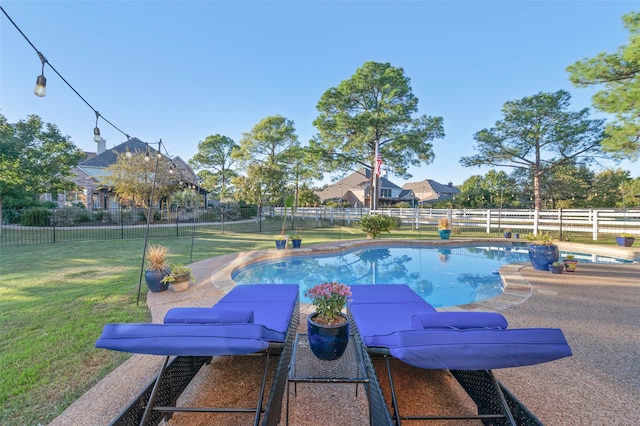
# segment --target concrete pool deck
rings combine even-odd
[[[495,371],[497,378],[546,425],[590,425],[594,424],[627,425],[640,424],[640,263],[611,265],[580,263],[575,273],[554,274],[534,270],[527,264],[506,265],[499,270],[507,286],[504,294],[488,301],[463,307],[470,310],[500,311],[508,320],[511,327],[558,327],[563,330],[574,353],[572,357],[534,366]],[[282,257],[290,253],[327,253],[332,245],[339,250],[372,243],[368,241],[343,241],[335,244],[322,244],[296,250],[278,251],[274,249],[234,254],[203,260],[192,265],[197,284],[186,292],[148,293],[148,303],[154,322],[161,322],[167,310],[177,306],[211,306],[234,285],[230,275],[240,264]],[[51,425],[109,424],[156,374],[163,357],[134,355],[86,393],[53,421]],[[319,422],[329,425],[363,425],[368,423],[368,405],[363,391],[356,398],[353,385],[333,384],[299,384],[297,397],[292,397],[290,425],[310,425]],[[472,407],[446,371],[419,370],[397,362],[393,367],[403,415],[413,414],[413,410],[471,411]],[[183,394],[184,403],[214,405],[219,398],[238,399],[247,397],[253,390],[247,376],[254,368],[239,357],[225,357],[205,366]],[[611,256],[639,259],[640,251],[630,248],[559,243],[562,250],[596,253]],[[251,424],[251,419],[221,421],[213,415],[179,414],[168,423],[178,425],[221,424]],[[487,244],[486,240],[469,240],[429,241],[437,245]],[[312,306],[302,305],[301,319],[313,310]],[[213,380],[222,380],[222,391],[213,389]],[[378,372],[385,393],[384,370]],[[398,241],[382,240],[373,242],[398,244]],[[304,332],[305,323],[301,320],[299,331]]]

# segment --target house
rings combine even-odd
[[[403,187],[404,189],[413,191],[417,199],[418,204],[432,203],[447,200],[453,200],[455,196],[460,193],[459,189],[453,186],[451,182],[446,185],[441,184],[433,180],[427,179],[422,181],[406,183]]]
[[[105,141],[98,142],[98,153],[87,153],[87,158],[74,168],[75,176],[74,181],[79,189],[73,194],[64,194],[64,198],[58,196],[58,203],[63,205],[69,201],[83,203],[88,210],[117,208],[121,205],[114,192],[100,182],[108,175],[107,167],[116,162],[119,154],[125,154],[129,152],[144,152],[157,153],[156,149],[136,138],[131,138],[125,142],[110,149],[105,149]],[[172,162],[181,177],[183,183],[204,195],[206,203],[207,191],[199,187],[199,182],[195,173],[185,161],[176,156],[172,158]]]
[[[347,203],[352,207],[367,207],[370,202],[370,180],[371,174],[370,170],[363,168],[353,173],[316,193],[323,203],[330,201]],[[400,202],[406,202],[412,205],[416,202],[416,198],[412,191],[404,189],[391,182],[385,177],[380,177],[380,194],[378,201],[380,207],[396,204]]]

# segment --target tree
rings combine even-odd
[[[292,169],[291,165],[295,159],[294,153],[299,144],[293,121],[280,116],[271,116],[261,120],[249,133],[243,133],[243,137],[239,143],[239,148],[233,151],[233,158],[239,160],[240,164],[247,168],[247,178],[254,179],[259,179],[259,182],[242,184],[247,188],[261,188],[261,201],[276,205],[281,205],[285,189],[288,185]],[[252,173],[249,172],[249,166],[252,166]],[[257,176],[256,172],[262,173]]]
[[[640,12],[633,12],[623,16],[624,26],[630,31],[630,43],[625,46],[621,46],[615,54],[601,53],[595,57],[581,60],[569,66],[567,70],[570,74],[570,81],[577,87],[585,87],[599,85],[604,85],[605,89],[595,93],[592,99],[594,107],[604,112],[614,114],[615,121],[607,125],[603,148],[618,158],[630,158],[635,161],[640,153]]]
[[[298,205],[306,207],[313,207],[317,206],[321,204],[321,200],[319,196],[311,189],[307,185],[303,185],[300,190],[298,196]]]
[[[75,184],[71,179],[74,175],[71,168],[78,164],[86,155],[64,136],[63,136],[55,125],[50,123],[44,124],[39,116],[31,115],[26,119],[11,125],[4,116],[0,114],[0,222],[3,202],[8,199],[19,199],[33,202],[42,194],[47,192],[54,193],[73,188]]]
[[[221,201],[228,200],[232,195],[231,180],[238,174],[231,168],[236,161],[232,156],[232,152],[240,148],[231,138],[217,134],[209,136],[198,144],[198,152],[192,158],[189,163],[194,169],[199,170],[198,175],[204,184],[206,189],[217,194]]]
[[[625,208],[631,200],[627,200],[627,195],[624,189],[626,183],[627,187],[631,181],[628,171],[620,169],[613,170],[607,169],[597,174],[590,190],[592,197],[590,207],[598,208],[599,207],[615,207],[622,208],[624,203]]]
[[[168,197],[180,187],[179,176],[172,173],[171,161],[163,155],[159,157],[152,155],[151,160],[143,153],[135,151],[130,158],[124,153],[118,154],[117,161],[105,169],[109,174],[102,179],[101,184],[113,188],[114,193],[122,199],[131,198],[134,205],[149,210],[149,220],[153,220],[153,214],[151,210],[163,197]],[[158,151],[150,150],[157,155]]]
[[[376,152],[380,153],[386,167],[399,176],[406,179],[411,177],[407,170],[410,165],[429,164],[434,158],[431,140],[444,137],[442,117],[421,116],[414,119],[413,114],[417,112],[418,99],[412,94],[409,79],[401,68],[392,67],[389,63],[367,62],[349,79],[326,91],[322,96],[317,106],[319,115],[313,123],[319,132],[310,143],[312,150],[317,153],[325,170],[329,172],[339,171],[345,172],[365,166],[372,171],[376,170]],[[371,193],[371,208],[377,208],[378,186],[377,173],[371,173],[370,181]]]
[[[553,93],[542,93],[519,100],[506,102],[502,110],[505,119],[497,122],[494,128],[478,131],[474,136],[478,154],[461,158],[459,163],[466,167],[484,166],[511,167],[517,169],[526,169],[532,178],[535,210],[541,209],[541,194],[540,181],[543,176],[555,168],[572,161],[578,164],[587,164],[595,161],[601,153],[601,141],[603,137],[603,120],[597,119],[592,120],[588,119],[589,112],[588,108],[575,112],[567,111],[571,95],[563,90]]]

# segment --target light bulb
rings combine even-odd
[[[149,152],[147,151],[145,155],[144,161],[148,162],[150,161]]]
[[[46,79],[43,74],[42,74],[37,77],[36,85],[34,89],[34,94],[39,97],[43,97],[46,96]]]
[[[125,154],[127,158],[132,158],[132,154],[129,148],[127,146],[126,153],[127,154]]]
[[[102,140],[100,132],[100,129],[97,127],[95,127],[93,132],[94,134],[94,141],[99,143],[99,142],[103,141]]]

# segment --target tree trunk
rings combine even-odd
[[[540,180],[540,176],[538,172],[533,173],[534,195],[534,210],[539,211],[541,208],[541,199]]]

